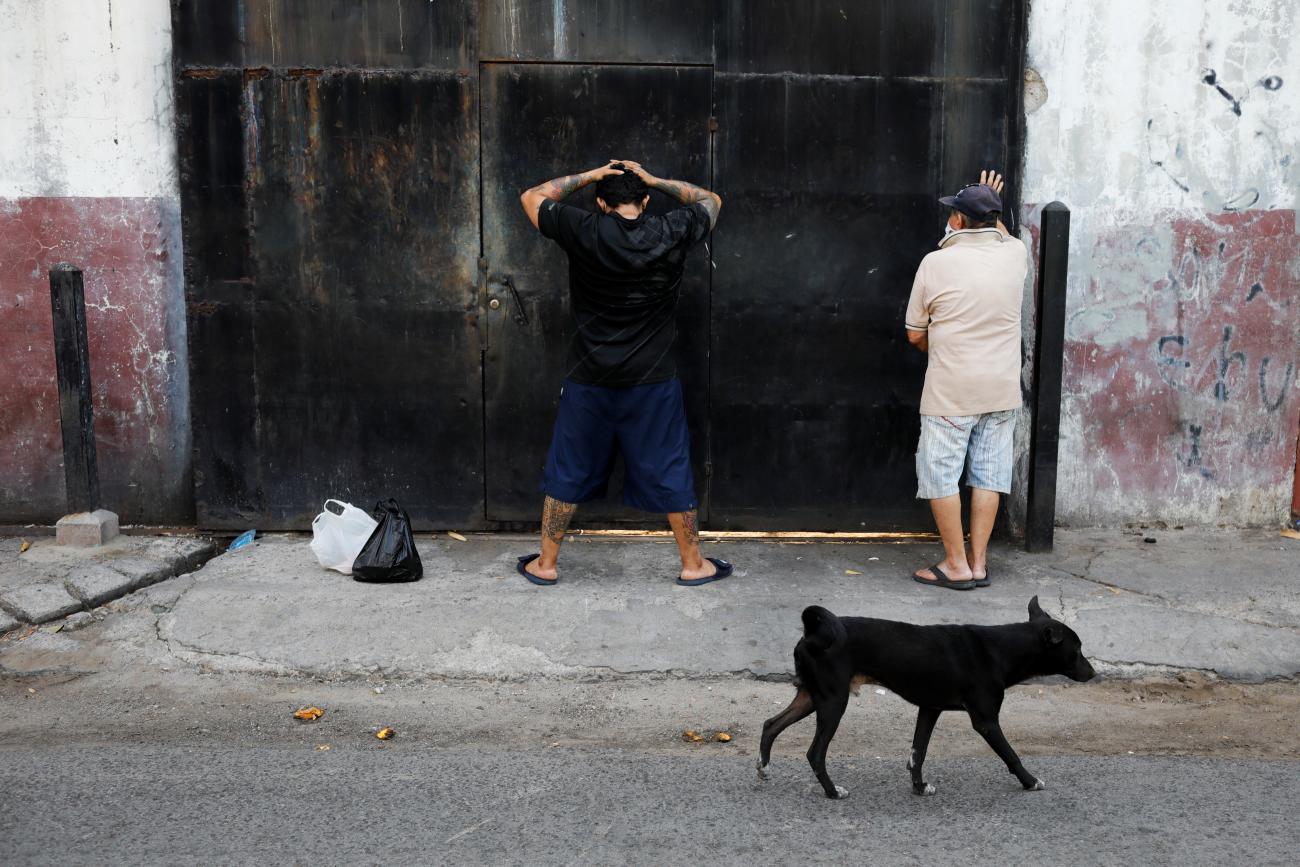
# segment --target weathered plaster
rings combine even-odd
[[[1032,5],[1027,63],[1043,80],[1027,118],[1024,197],[1028,202],[1064,201],[1072,211],[1058,518],[1069,524],[1113,525],[1134,522],[1272,524],[1285,519],[1296,463],[1300,358],[1300,249],[1296,235],[1300,117],[1300,60],[1292,36],[1300,15],[1289,0],[1127,2],[1038,0]],[[1026,222],[1035,227],[1038,210],[1029,208]]]
[[[172,116],[170,9],[167,0],[0,0],[0,185],[0,199],[37,196],[140,197],[179,198]]]
[[[178,523],[192,516],[188,390],[179,214],[170,72],[170,15],[167,1],[0,0],[0,205],[0,308],[5,311],[6,338],[0,348],[0,485],[0,523],[51,522],[65,511],[48,276],[49,266],[65,260],[83,268],[99,462],[104,505],[119,512],[124,523]]]

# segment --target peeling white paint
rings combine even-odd
[[[1300,355],[1296,238],[1277,236],[1278,220],[1253,220],[1250,213],[1296,210],[1300,194],[1300,56],[1293,38],[1300,12],[1291,0],[1156,0],[1152,2],[1037,0],[1031,6],[1027,63],[1043,77],[1042,103],[1027,115],[1024,199],[1037,205],[1059,199],[1071,208],[1071,241],[1057,518],[1075,524],[1112,525],[1133,522],[1268,524],[1284,520],[1289,503],[1299,396],[1281,380]],[[1282,229],[1296,222],[1288,212]]]
[[[1028,116],[1024,199],[1042,204],[1059,198],[1071,207],[1076,225],[1123,225],[1168,210],[1220,210],[1233,203],[1259,209],[1296,208],[1300,191],[1300,55],[1294,38],[1300,15],[1293,0],[1154,0],[1138,3],[1127,0],[1035,0],[1031,7],[1027,64],[1040,74],[1048,94],[1042,107]],[[1233,103],[1205,80],[1212,69],[1215,81],[1238,101],[1241,115],[1233,114]]]
[[[171,78],[171,26],[168,0],[132,0],[114,5],[104,0],[0,0],[0,177],[0,198],[52,196],[179,198]]]

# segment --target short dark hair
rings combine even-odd
[[[622,174],[608,175],[598,181],[596,187],[596,196],[605,202],[608,207],[615,208],[623,204],[640,203],[650,190],[637,174],[624,168]],[[614,164],[613,168],[623,168],[622,164]]]
[[[1000,218],[1000,211],[990,211],[985,214],[981,220],[964,214],[962,215],[968,227],[974,229],[995,228]],[[953,213],[962,213],[954,209]]]

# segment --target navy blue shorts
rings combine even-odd
[[[625,463],[624,504],[635,509],[663,514],[697,509],[689,449],[689,437],[680,382],[676,379],[618,389],[565,381],[541,489],[551,498],[568,503],[581,503],[604,498],[615,457],[621,452]]]

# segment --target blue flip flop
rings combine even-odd
[[[539,577],[527,571],[526,566],[533,561],[540,557],[540,554],[526,555],[518,558],[517,562],[516,571],[533,584],[540,586],[552,586],[558,583],[558,578],[551,580],[547,580]]]
[[[686,580],[678,576],[675,583],[684,586],[698,586],[729,577],[734,571],[733,565],[726,561],[718,558],[706,557],[708,561],[714,564],[716,568],[715,574],[697,579]]]

